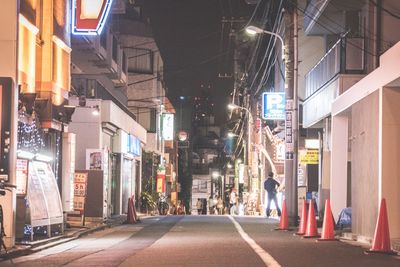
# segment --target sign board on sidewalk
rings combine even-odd
[[[80,214],[84,214],[85,202],[87,187],[88,173],[86,172],[75,172],[74,179],[74,210],[80,212]]]
[[[262,118],[265,120],[285,120],[285,93],[281,92],[264,92],[262,95]]]

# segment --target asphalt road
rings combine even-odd
[[[255,217],[203,216],[167,216],[165,217],[153,217],[145,219],[140,224],[132,225],[123,225],[104,230],[30,255],[17,258],[4,262],[0,262],[0,266],[40,267],[55,266],[106,266],[200,266],[243,266],[247,267],[266,266],[360,266],[365,267],[374,266],[391,267],[400,267],[400,257],[383,255],[364,255],[364,248],[342,242],[315,242],[315,239],[303,239],[288,232],[273,231],[278,221]]]

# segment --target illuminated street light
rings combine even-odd
[[[265,30],[260,28],[256,26],[251,25],[247,27],[246,28],[246,33],[248,33],[250,35],[255,35],[264,33],[267,34],[271,35],[277,38],[281,42],[282,48],[282,58],[284,58],[285,52],[285,48],[284,41],[282,37],[276,33]]]
[[[228,169],[231,169],[233,167],[232,164],[228,163],[227,166]]]
[[[227,135],[228,138],[234,138],[234,137],[238,136],[238,135],[232,132],[228,132]]]
[[[218,178],[220,175],[220,173],[216,171],[212,172],[212,177],[214,178]]]

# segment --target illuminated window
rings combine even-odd
[[[71,49],[61,40],[55,36],[53,36],[53,79],[52,79],[56,86],[56,92],[54,92],[57,97],[57,102],[53,104],[61,104],[62,100],[62,96],[63,92],[61,90],[69,91],[70,85],[70,55]]]

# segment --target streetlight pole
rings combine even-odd
[[[297,83],[297,64],[298,60],[297,49],[297,11],[295,7],[291,12],[285,13],[285,19],[288,20],[286,32],[290,34],[285,36],[285,41],[281,36],[276,33],[264,30],[255,26],[249,26],[246,28],[246,32],[253,35],[262,33],[272,35],[281,42],[285,68],[285,84],[286,106],[285,129],[285,162],[284,166],[285,182],[285,197],[287,204],[288,221],[291,226],[297,225],[298,209],[298,201],[297,197],[298,193],[297,189],[298,163],[297,157],[298,155],[298,106]],[[284,49],[288,47],[288,51]]]

